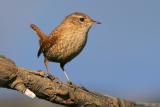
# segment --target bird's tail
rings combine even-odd
[[[40,47],[37,54],[38,57],[41,55],[43,46],[42,45],[43,42],[47,40],[47,38],[46,34],[39,29],[35,24],[31,24],[31,28],[36,32],[40,40],[39,41]]]
[[[39,27],[34,24],[31,24],[31,28],[36,32],[40,39],[40,41],[43,41],[47,39],[47,38],[46,34],[39,29]]]

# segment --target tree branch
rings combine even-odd
[[[71,85],[63,83],[59,80],[58,79],[52,80],[51,80],[43,75],[45,74],[41,71],[36,71],[18,67],[16,65],[13,61],[1,55],[0,58],[0,87],[3,87],[11,89],[16,90],[28,96],[33,98],[36,96],[40,98],[40,99],[44,99],[49,101],[55,103],[68,106],[69,107],[149,107],[149,106],[142,104],[136,104],[136,103],[109,96],[105,96],[98,93],[94,92],[88,90],[83,87],[79,87],[75,85]]]

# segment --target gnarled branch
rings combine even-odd
[[[149,107],[149,106],[142,104],[136,104],[136,103],[108,96],[105,96],[98,93],[94,92],[88,90],[83,87],[79,87],[75,85],[72,85],[66,84],[57,79],[53,80],[51,80],[48,78],[44,76],[43,72],[31,70],[19,67],[17,67],[15,63],[11,60],[1,55],[0,58],[0,87],[3,87],[19,91],[20,92],[33,98],[36,96],[42,99],[48,100],[49,101],[55,103],[72,107]]]

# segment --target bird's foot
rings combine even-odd
[[[73,88],[74,88],[75,91],[77,87],[76,84],[75,84],[71,81],[69,81],[67,82],[68,86],[69,86]]]
[[[68,81],[67,83],[68,85],[72,85],[73,84],[72,81]]]
[[[59,78],[54,76],[55,75],[49,74],[41,70],[36,71],[38,72],[30,72],[32,73],[39,76],[44,77],[46,77],[53,81],[60,82],[60,79]]]
[[[48,78],[53,81],[61,82],[60,81],[60,79],[59,78],[54,76],[55,75],[48,74],[47,77]]]
[[[50,74],[48,74],[47,77],[48,78],[52,80],[56,79],[54,78],[56,77]]]
[[[46,73],[44,71],[40,70],[36,71],[38,72],[32,72],[33,74],[38,75],[42,77],[45,77]]]
[[[71,92],[69,92],[70,100],[74,102],[76,102],[77,98],[76,99],[75,93],[78,88],[78,86],[71,81],[69,81],[67,82],[68,88],[72,88],[74,90]]]

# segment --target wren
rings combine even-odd
[[[51,74],[48,69],[48,61],[60,63],[60,66],[61,68],[64,73],[67,80],[70,81],[66,73],[64,68],[65,64],[69,62],[79,54],[83,49],[86,44],[88,36],[88,32],[92,26],[92,25],[96,24],[100,24],[101,23],[94,20],[89,16],[83,13],[79,12],[75,12],[65,17],[63,21],[48,35],[47,35],[38,28],[35,24],[31,24],[31,28],[36,32],[39,38],[40,43],[40,47],[37,54],[38,58],[43,52],[44,58],[44,63],[48,73],[48,75],[52,75]]]

